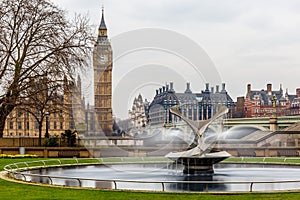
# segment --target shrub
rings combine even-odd
[[[64,131],[66,132],[62,133],[61,134],[62,141],[65,146],[71,147],[75,147],[76,145],[76,141],[77,133],[76,131],[72,132],[71,130],[66,130]]]
[[[59,146],[58,141],[59,139],[57,135],[53,135],[55,136],[50,136],[49,138],[45,138],[43,144],[43,146],[50,147],[57,147]]]

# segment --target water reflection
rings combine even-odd
[[[168,190],[175,191],[220,191],[226,191],[226,185],[219,183],[221,184],[213,184],[195,183],[176,183],[172,184],[167,184],[167,186]],[[177,176],[177,181],[187,181],[185,182],[192,181],[214,181],[214,175],[210,174],[208,175],[187,175]]]

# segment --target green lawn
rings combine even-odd
[[[131,192],[95,190],[81,189],[77,189],[61,188],[53,187],[35,186],[17,183],[14,183],[3,180],[0,179],[0,200],[8,199],[6,200],[21,199],[60,199],[64,200],[69,199],[77,199],[81,200],[88,199],[130,199],[141,199],[145,200],[150,199],[150,200],[157,199],[187,199],[191,200],[196,199],[223,199],[225,200],[240,199],[300,199],[300,194],[296,193],[256,194],[203,194],[171,193],[162,193],[140,192]]]
[[[271,163],[281,163],[300,164],[300,158],[298,157],[265,157],[267,158],[261,157],[231,157],[233,158],[229,158],[222,162],[256,162],[260,163],[264,162]]]
[[[9,199],[7,200],[19,199],[78,199],[82,200],[87,199],[141,199],[145,200],[150,199],[173,199],[171,200],[180,199],[186,199],[190,200],[197,199],[212,199],[216,200],[221,199],[227,200],[238,199],[283,199],[287,200],[290,199],[300,199],[300,193],[282,193],[260,194],[255,193],[253,194],[214,194],[192,193],[163,193],[141,192],[120,191],[102,190],[80,189],[74,189],[57,187],[39,186],[30,185],[18,183],[7,181],[0,179],[0,200]],[[16,162],[30,161],[41,160],[36,158],[34,159],[0,159],[0,169],[2,170],[5,165]],[[94,160],[89,161],[94,163]]]

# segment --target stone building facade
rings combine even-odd
[[[46,132],[46,125],[48,125],[48,131],[50,135],[56,135],[60,136],[61,133],[69,129],[74,131],[78,127],[82,126],[82,124],[85,124],[84,119],[85,100],[81,95],[81,80],[78,76],[76,84],[74,81],[70,81],[65,78],[64,83],[63,90],[63,94],[52,94],[57,96],[48,102],[44,109],[42,110],[38,107],[31,106],[32,102],[23,102],[21,106],[16,107],[10,114],[6,120],[6,125],[4,129],[3,136],[6,137],[38,137],[40,124],[36,118],[43,116],[42,125],[42,137],[44,137]],[[38,82],[37,85],[42,83]],[[39,98],[43,98],[40,95]]]
[[[133,109],[129,110],[129,117],[131,125],[131,127],[135,128],[139,128],[144,127],[148,124],[148,117],[147,119],[148,112],[147,112],[149,105],[149,101],[148,103],[147,99],[144,101],[141,94],[139,94],[137,98],[134,99],[132,108]]]
[[[162,87],[156,90],[156,94],[154,98],[149,107],[149,121],[151,125],[155,125],[175,123],[181,120],[181,119],[170,113],[169,110],[172,107],[178,105],[180,112],[182,112],[184,116],[190,119],[195,121],[204,120],[211,118],[217,111],[218,107],[217,105],[223,105],[228,107],[230,111],[229,114],[230,115],[235,106],[235,103],[227,92],[224,83],[222,85],[222,89],[217,85],[215,91],[213,87],[209,89],[209,85],[207,82],[205,90],[201,91],[201,93],[193,93],[190,87],[190,83],[187,83],[186,89],[184,93],[179,93],[175,92],[174,87],[172,81],[170,84]]]

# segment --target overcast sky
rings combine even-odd
[[[143,28],[160,28],[175,31],[186,36],[197,43],[203,48],[214,63],[222,81],[226,83],[226,87],[233,99],[239,96],[244,96],[246,92],[246,85],[251,82],[253,90],[266,88],[266,83],[272,83],[274,89],[278,90],[281,83],[284,90],[288,88],[290,94],[294,94],[296,88],[300,86],[300,59],[299,55],[300,49],[300,0],[294,0],[173,0],[153,0],[149,1],[135,0],[53,0],[57,4],[68,11],[71,16],[75,12],[88,14],[91,22],[96,28],[100,21],[101,7],[103,3],[105,10],[105,20],[111,38],[128,31]],[[191,81],[192,89],[197,92],[203,90],[205,86],[199,86]]]

